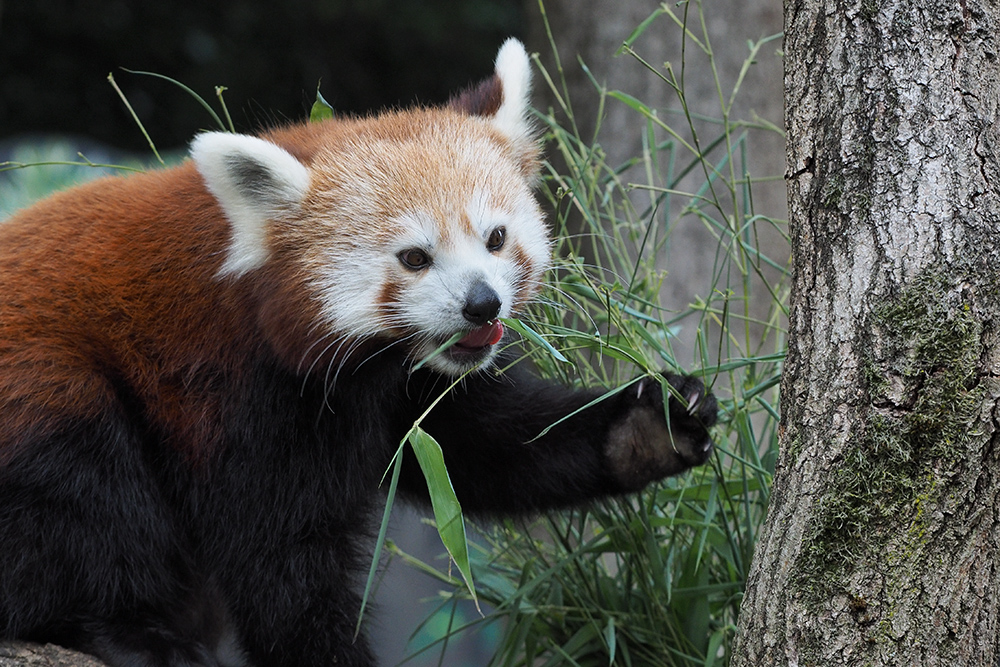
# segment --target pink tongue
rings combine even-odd
[[[480,348],[493,345],[499,342],[502,337],[504,329],[502,323],[498,320],[493,321],[472,331],[455,344],[459,346],[469,348]]]

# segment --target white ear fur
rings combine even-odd
[[[275,144],[252,136],[220,132],[211,132],[198,135],[191,144],[190,154],[208,189],[221,206],[232,227],[232,238],[227,258],[219,271],[219,277],[232,274],[237,277],[264,264],[268,255],[266,236],[268,222],[300,206],[309,185],[309,171],[289,153]]]
[[[532,128],[528,115],[530,99],[531,71],[529,58],[522,43],[514,38],[508,38],[498,52],[495,63],[495,71],[502,84],[503,101],[491,121],[497,129],[513,141],[531,140]]]

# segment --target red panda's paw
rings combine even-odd
[[[670,386],[668,409],[664,410],[662,388],[655,378],[643,378],[623,391],[619,398],[620,406],[619,416],[609,429],[605,450],[614,478],[626,490],[631,491],[640,489],[649,483],[667,476],[678,474],[692,467],[705,463],[711,455],[713,449],[708,429],[716,423],[718,408],[716,398],[707,390],[702,382],[694,377],[663,373]]]

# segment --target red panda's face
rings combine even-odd
[[[403,111],[363,120],[335,121],[272,135],[273,140],[217,133],[201,135],[191,149],[200,172],[233,226],[232,245],[220,268],[220,278],[237,279],[270,263],[284,262],[311,306],[301,345],[303,360],[324,355],[342,360],[390,346],[405,350],[412,363],[428,359],[428,366],[447,375],[459,375],[495,356],[503,329],[498,320],[515,314],[538,290],[550,253],[546,224],[531,191],[537,167],[537,150],[527,123],[528,63],[520,44],[509,42],[499,53],[494,86],[503,99],[484,114],[462,108]],[[450,340],[455,344],[439,354],[432,354]]]
[[[421,361],[455,336],[458,342],[427,363],[436,370],[454,376],[494,356],[503,329],[497,320],[510,316],[536,293],[550,255],[547,229],[527,178],[508,150],[481,120],[440,112],[408,114],[406,122],[421,121],[410,135],[373,139],[363,131],[349,143],[316,157],[311,168],[311,185],[303,206],[309,241],[302,254],[308,266],[309,288],[319,302],[324,327],[342,338],[345,346],[371,338],[404,348],[413,362]]]

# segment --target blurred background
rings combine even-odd
[[[646,122],[622,104],[600,104],[593,81],[625,92],[668,114],[677,112],[675,94],[656,73],[629,56],[614,56],[624,40],[659,6],[651,0],[459,0],[199,0],[0,0],[0,161],[80,160],[78,152],[93,162],[154,164],[147,140],[108,78],[110,74],[167,161],[182,159],[185,146],[199,130],[214,128],[212,118],[188,93],[168,81],[124,70],[150,71],[183,82],[220,111],[215,87],[225,86],[224,101],[238,132],[305,119],[319,89],[338,114],[364,114],[388,107],[442,103],[452,93],[489,75],[497,48],[509,35],[521,38],[553,74],[556,70],[545,17],[561,60],[577,123],[584,135],[598,127],[610,164],[640,153]],[[741,87],[736,114],[782,126],[780,41],[762,52],[749,73],[740,69],[748,54],[747,40],[758,40],[781,31],[781,0],[703,0],[708,32],[712,35],[717,69],[691,69],[686,76],[692,112],[718,116],[720,91]],[[417,629],[433,609],[438,586],[434,580],[401,563],[387,565],[367,627],[384,665],[395,665],[421,645],[441,635],[450,620],[444,615]],[[0,219],[52,190],[97,175],[100,169],[63,166],[0,171]],[[674,230],[681,253],[666,260],[671,269],[663,292],[685,302],[703,280],[698,267],[711,265],[715,245],[696,224]],[[783,140],[779,132],[761,132],[749,138],[758,170],[775,178],[754,192],[759,209],[784,217]],[[442,549],[435,530],[422,524],[422,513],[398,505],[393,510],[393,538],[403,550],[433,562]],[[672,26],[646,30],[634,47],[653,68],[679,61],[684,44]],[[496,632],[488,627],[450,648],[443,664],[462,667],[486,664]],[[544,111],[556,103],[543,81],[536,77],[535,106]],[[439,655],[434,650],[405,664],[438,665]],[[479,615],[471,606],[462,611],[468,622]]]
[[[210,119],[188,95],[170,83],[128,73],[120,68],[154,72],[174,78],[211,100],[217,85],[227,86],[226,99],[238,131],[304,118],[321,83],[324,96],[339,112],[364,112],[382,107],[444,101],[450,93],[488,72],[497,46],[506,36],[524,34],[524,9],[519,3],[500,0],[285,0],[280,3],[246,0],[185,2],[121,0],[4,0],[0,13],[0,136],[60,132],[84,136],[120,149],[145,150],[146,142],[106,78],[111,73],[161,149],[183,146],[198,129],[209,127]]]

